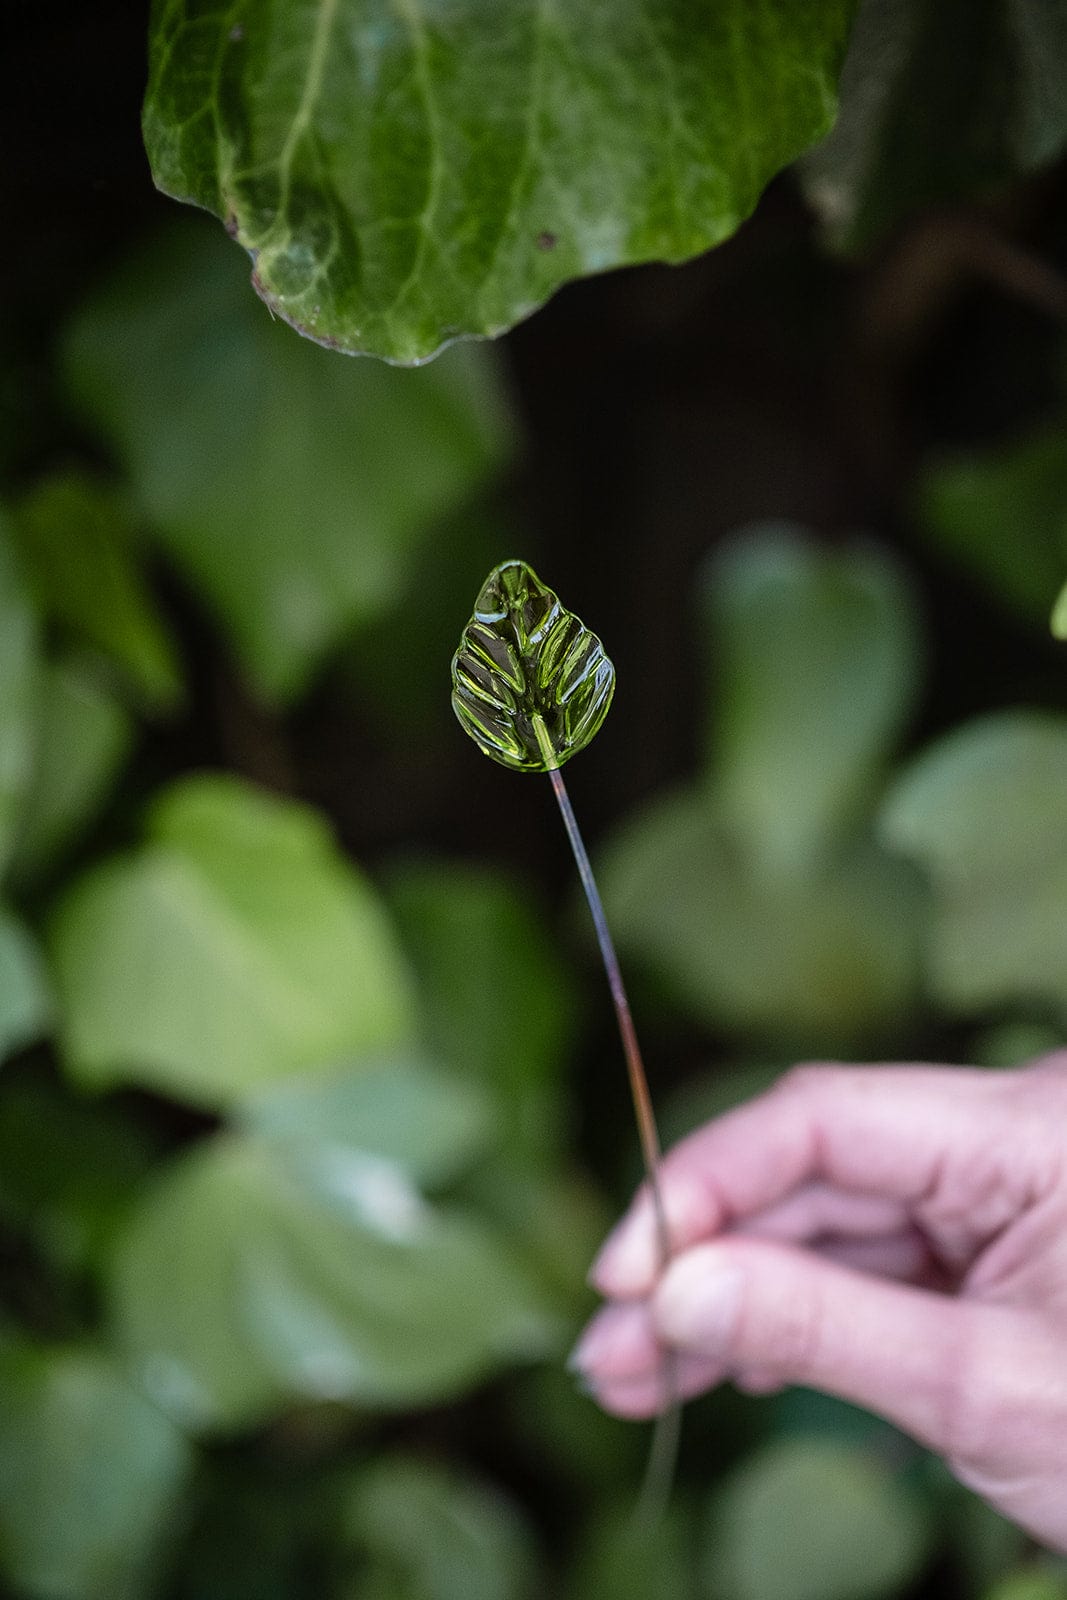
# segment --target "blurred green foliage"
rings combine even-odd
[[[582,1277],[621,1196],[621,1114],[601,1091],[603,993],[545,888],[498,862],[500,837],[543,862],[536,802],[492,789],[499,830],[483,855],[435,853],[421,836],[384,862],[326,811],[315,765],[341,765],[345,781],[402,816],[406,790],[432,784],[447,722],[447,666],[474,587],[520,519],[508,478],[522,447],[497,358],[468,344],[418,373],[340,359],[275,324],[250,293],[239,256],[205,224],[187,221],[139,244],[56,332],[55,406],[64,426],[1,488],[0,587],[0,1593],[15,1600],[441,1600],[881,1600],[929,1592],[985,1600],[1057,1600],[1066,1577],[892,1429],[818,1397],[792,1393],[758,1405],[721,1392],[691,1407],[681,1476],[665,1522],[649,1535],[632,1518],[645,1438],[577,1394],[561,1359],[591,1302]],[[670,1138],[767,1085],[795,1052],[966,1051],[974,1061],[1012,1065],[1067,1038],[1067,725],[1053,709],[997,709],[948,728],[923,716],[925,632],[916,563],[866,535],[836,540],[778,522],[722,539],[665,617],[646,609],[650,629],[689,629],[710,670],[676,690],[697,733],[695,759],[631,810],[604,795],[603,883],[618,939],[658,1042],[684,1059],[662,1115]],[[864,6],[843,85],[845,118],[805,178],[833,234],[851,244],[877,237],[916,204],[988,189],[1050,158],[1063,143],[1063,24],[1053,6],[901,2]],[[1007,608],[1043,629],[1067,568],[1067,442],[1055,417],[990,448],[931,452],[906,510],[916,552],[973,574]],[[321,729],[324,705],[345,733],[294,772],[281,731]],[[534,263],[541,290],[576,268],[546,244]],[[823,48],[836,61],[846,7],[832,5]],[[473,756],[461,803],[492,780]],[[231,740],[200,735],[207,708]],[[977,133],[953,107],[984,105]],[[782,126],[775,150],[804,142]]]

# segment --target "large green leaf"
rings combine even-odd
[[[568,6],[540,0],[328,0],[297,8],[270,0],[159,0],[154,8],[144,133],[156,181],[164,191],[212,210],[253,257],[255,286],[273,311],[321,342],[406,363],[425,359],[457,336],[496,334],[527,314],[570,278],[648,259],[683,260],[727,238],[751,210],[769,179],[831,126],[836,78],[854,5],[849,0],[763,0],[618,0],[612,5]]]
[[[993,452],[947,458],[930,463],[919,482],[918,515],[926,530],[961,566],[974,572],[998,597],[1026,619],[1044,628],[1067,573],[1067,421],[1061,420]]]
[[[44,968],[35,943],[19,921],[0,904],[0,1061],[41,1035],[51,1022],[52,1004]]]
[[[808,191],[823,214],[833,238],[848,246],[863,245],[922,205],[958,201],[1055,159],[1067,143],[1067,14],[1057,0],[863,0],[841,78],[841,113],[833,133],[805,163]]]
[[[870,845],[852,846],[805,875],[768,873],[738,850],[736,838],[709,797],[696,789],[658,800],[618,834],[602,858],[599,869],[605,902],[619,945],[655,970],[682,1006],[712,1030],[725,1029],[793,1051],[844,1049],[898,1025],[914,1001],[919,969],[920,898],[914,875]]]
[[[804,868],[869,807],[876,777],[891,751],[911,699],[920,649],[912,601],[899,570],[879,548],[857,544],[843,552],[821,550],[796,527],[773,525],[754,528],[712,560],[702,590],[715,670],[711,750],[716,792],[729,825],[759,863],[772,870]]]
[[[17,839],[23,796],[31,775],[36,739],[36,699],[38,687],[37,625],[21,571],[15,560],[8,522],[0,511],[0,694],[0,873],[4,869]]]
[[[19,505],[13,519],[13,530],[23,566],[40,612],[68,632],[76,642],[90,644],[112,659],[136,687],[147,706],[158,709],[172,706],[182,693],[175,656],[138,564],[142,548],[132,509],[123,493],[83,473],[71,471],[44,480]]]
[[[272,798],[232,778],[202,776],[177,784],[158,799],[149,818],[149,841],[137,851],[95,868],[63,898],[51,931],[64,1057],[73,1076],[90,1087],[135,1081],[211,1107],[232,1103],[264,1084],[302,1072],[323,1070],[359,1053],[403,1044],[414,1031],[414,1002],[409,977],[387,917],[371,888],[354,867],[341,859],[323,822],[305,806]]]
[[[151,524],[173,558],[216,610],[257,688],[278,699],[300,691],[329,647],[400,599],[420,541],[495,471],[507,450],[508,424],[490,352],[466,346],[426,373],[393,372],[379,363],[340,362],[275,325],[247,292],[239,258],[203,224],[187,219],[132,260],[89,303],[70,331],[67,366],[76,398],[117,450]]]
[[[526,1600],[543,1591],[539,1582],[534,1541],[517,1508],[496,1487],[458,1476],[434,1463],[412,1457],[386,1457],[359,1477],[353,1485],[345,1512],[344,1537],[367,1554],[369,1565],[351,1587],[343,1589],[344,1600]]]
[[[830,1440],[797,1438],[774,1443],[748,1458],[712,1499],[705,1556],[707,1590],[723,1600],[873,1600],[898,1593],[917,1573],[926,1551],[927,1533],[917,1509],[888,1469],[864,1450]]]
[[[828,553],[793,528],[757,528],[716,557],[708,570],[704,593],[717,692],[711,706],[710,762],[701,782],[656,800],[621,830],[600,864],[604,897],[620,946],[658,971],[673,995],[705,1024],[773,1043],[776,1049],[844,1049],[901,1024],[914,997],[918,972],[919,895],[916,877],[867,838],[878,770],[888,756],[911,694],[916,646],[914,619],[902,578],[883,553],[862,544]]]
[[[1020,710],[979,719],[946,736],[907,768],[887,798],[881,823],[888,844],[920,863],[930,876],[935,899],[928,954],[929,978],[936,997],[947,1006],[965,1010],[1018,1001],[1046,1001],[1067,1006],[1067,718]]]
[[[498,870],[454,863],[412,861],[394,870],[387,884],[389,900],[417,973],[429,1045],[458,1071],[489,1087],[518,1149],[529,1155],[549,1159],[558,1149],[560,1114],[558,1086],[577,1017],[574,983],[538,914],[535,898]]]
[[[131,1388],[109,1358],[90,1349],[6,1347],[0,1355],[0,1565],[17,1591],[40,1600],[136,1600],[156,1591],[154,1567],[192,1465],[188,1446],[169,1419]]]
[[[498,1235],[475,1216],[428,1206],[400,1164],[362,1145],[250,1135],[220,1135],[178,1162],[147,1197],[116,1252],[112,1299],[117,1334],[146,1390],[197,1428],[235,1427],[257,1422],[291,1400],[344,1400],[375,1407],[407,1407],[454,1397],[500,1362],[532,1358],[553,1345],[559,1335],[540,1290]]]
[[[104,685],[90,664],[72,657],[49,663],[40,675],[37,710],[38,734],[36,757],[25,797],[11,875],[20,882],[48,871],[104,803],[129,753],[134,735],[130,717]]]

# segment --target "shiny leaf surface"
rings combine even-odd
[[[424,360],[457,336],[496,334],[525,316],[570,278],[648,259],[683,260],[725,239],[751,211],[770,177],[829,129],[835,111],[835,82],[854,5],[851,0],[616,0],[611,6],[560,6],[523,0],[334,0],[287,6],[272,0],[156,0],[143,130],[156,182],[164,191],[213,211],[254,258],[254,284],[273,312],[323,344],[407,363]]]
[[[614,669],[599,639],[571,613],[523,560],[510,560],[496,567],[486,580],[452,663],[453,707],[461,724],[485,755],[515,770],[541,772],[560,766],[589,743],[606,717],[614,690]]]

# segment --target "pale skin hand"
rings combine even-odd
[[[574,1359],[602,1406],[623,1417],[649,1417],[663,1405],[662,1347],[678,1350],[678,1383],[686,1398],[727,1379],[754,1393],[796,1383],[827,1391],[879,1413],[943,1456],[956,1476],[1043,1543],[1067,1552],[1067,1052],[1011,1073],[924,1066],[814,1066],[795,1069],[764,1095],[700,1128],[665,1156],[661,1178],[674,1255],[667,1271],[658,1271],[654,1218],[643,1192],[597,1257],[591,1280],[608,1300],[584,1333]]]

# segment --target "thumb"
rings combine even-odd
[[[857,1272],[805,1250],[735,1235],[681,1253],[666,1270],[651,1304],[653,1323],[660,1340],[689,1354],[713,1359],[732,1372],[752,1371],[773,1380],[820,1389],[874,1410],[940,1453],[953,1454],[970,1425],[961,1408],[974,1405],[974,1393],[967,1377],[985,1308]]]

